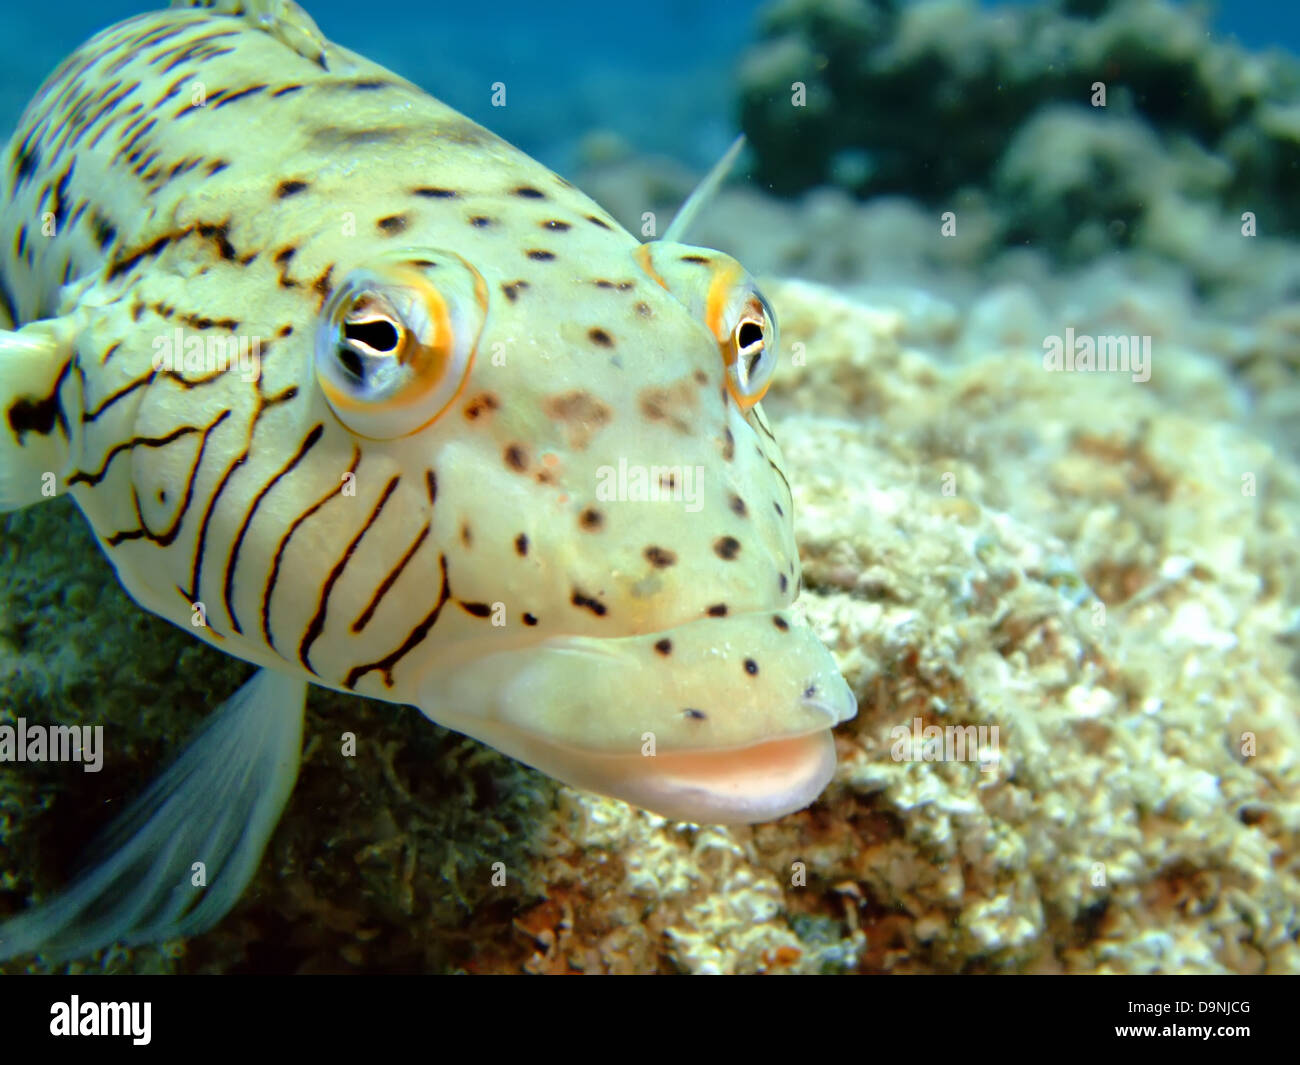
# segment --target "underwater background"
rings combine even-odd
[[[739,172],[700,218],[691,242],[731,252],[759,277],[781,320],[784,362],[765,406],[788,461],[804,575],[803,607],[859,698],[859,717],[838,729],[838,777],[813,809],[753,828],[686,827],[558,784],[407,710],[312,690],[300,781],[249,892],[217,930],[180,945],[110,953],[73,970],[213,972],[1300,972],[1300,110],[1300,10],[1259,0],[1211,6],[1152,0],[1059,0],[1047,3],[857,0],[453,5],[315,0],[304,5],[329,38],[393,69],[569,177],[637,234],[648,210],[661,227],[740,129],[750,138]],[[70,502],[6,516],[0,535],[0,719],[106,724],[115,735],[105,772],[0,765],[0,916],[65,883],[79,851],[251,671],[133,606]],[[7,134],[44,76],[88,36],[149,5],[112,1],[5,10],[0,115]],[[993,760],[897,758],[892,731],[914,723],[999,728]],[[1048,368],[1051,337],[1123,338],[1149,353],[1148,373]],[[341,760],[332,738],[347,730],[364,738],[362,757]],[[512,872],[504,889],[489,878],[495,861]],[[505,83],[506,107],[491,106],[492,83]]]

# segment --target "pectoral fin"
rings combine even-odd
[[[87,955],[115,943],[132,945],[194,935],[211,927],[232,908],[250,881],[295,782],[299,764],[306,683],[263,668],[212,716],[180,756],[92,847],[89,865],[67,890],[38,907],[0,925],[0,960],[32,952],[54,961]]]
[[[77,429],[68,422],[69,389],[77,386],[70,380],[74,353],[69,322],[58,319],[36,321],[17,331],[0,330],[0,513],[25,507],[57,493],[57,483],[67,460],[70,436]]]

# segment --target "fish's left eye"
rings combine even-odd
[[[328,403],[345,427],[360,436],[376,439],[392,439],[412,434],[438,418],[452,403],[468,378],[486,307],[485,287],[476,271],[452,252],[395,253],[349,274],[323,309],[316,340],[316,376]]]
[[[736,319],[723,352],[728,390],[740,408],[747,411],[761,400],[771,382],[776,365],[778,341],[775,315],[759,291],[751,286],[749,298],[743,305]]]

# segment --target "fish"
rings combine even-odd
[[[247,886],[296,781],[309,684],[407,706],[564,782],[688,823],[768,822],[814,803],[835,773],[833,728],[856,713],[856,701],[828,649],[793,608],[801,583],[791,490],[762,400],[778,363],[777,319],[754,280],[731,255],[684,243],[685,229],[721,180],[732,150],[660,239],[641,242],[568,181],[390,71],[328,40],[291,0],[197,0],[119,22],[76,50],[39,89],[0,159],[0,233],[0,512],[70,495],[133,601],[258,671],[209,717],[177,758],[92,847],[85,868],[64,891],[0,924],[0,959],[37,952],[52,960],[196,935],[219,922]]]

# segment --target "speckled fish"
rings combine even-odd
[[[813,802],[834,772],[831,727],[853,715],[856,703],[825,647],[789,610],[801,582],[782,458],[758,405],[776,362],[775,321],[753,281],[730,256],[676,242],[683,226],[643,245],[566,181],[394,74],[334,44],[289,0],[222,0],[131,18],[91,40],[50,76],[0,159],[7,190],[0,225],[0,509],[11,510],[66,491],[80,507],[125,589],[142,606],[259,669],[101,841],[95,864],[63,894],[0,927],[0,957],[39,950],[54,957],[196,933],[218,921],[246,887],[296,778],[308,683],[406,705],[565,781],[686,821],[720,823],[770,820]],[[192,887],[194,862],[206,867],[206,887]]]

